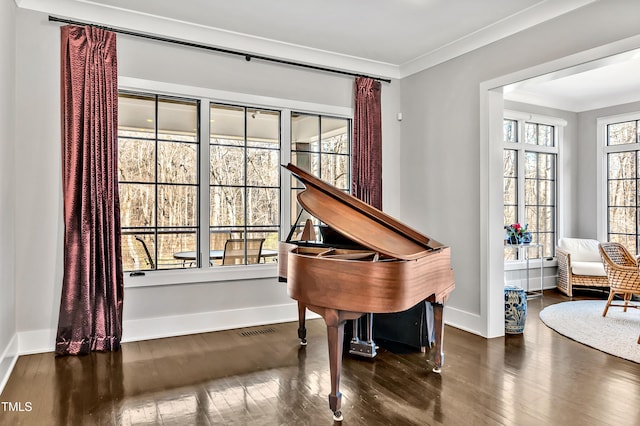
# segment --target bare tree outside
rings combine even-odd
[[[124,271],[175,268],[183,265],[172,256],[176,252],[196,249],[198,237],[198,152],[199,146],[198,123],[198,102],[132,94],[120,94],[119,101],[118,171],[122,234],[122,250]]]
[[[350,192],[350,150],[351,120],[342,118],[329,117],[313,114],[293,113],[291,127],[292,139],[291,162],[300,168],[346,192]],[[301,229],[307,219],[311,219],[317,228],[320,224],[317,218],[311,217],[307,212],[301,211],[301,207],[294,201],[303,187],[294,177],[291,184],[292,191],[291,198],[291,225]],[[299,221],[295,222],[299,216]]]
[[[503,123],[505,148],[503,155],[503,203],[504,225],[518,223],[528,226],[527,230],[532,233],[532,242],[542,244],[544,252],[537,253],[531,252],[532,256],[540,257],[553,256],[555,252],[556,228],[556,162],[557,154],[547,150],[556,146],[554,126],[521,120],[505,119]],[[516,260],[517,252],[505,248],[504,260]]]
[[[118,172],[121,215],[123,267],[125,271],[196,268],[201,228],[209,233],[209,253],[224,253],[227,241],[262,241],[262,251],[276,252],[280,238],[281,116],[279,111],[264,109],[208,103],[210,133],[204,147],[201,143],[200,126],[200,101],[145,94],[122,93],[119,98]],[[350,120],[311,114],[292,113],[291,126],[293,135],[291,161],[324,180],[344,190],[349,191]],[[209,156],[208,187],[201,187],[200,157]],[[232,263],[275,262],[274,256],[249,256],[247,251],[243,259]],[[202,267],[223,265],[222,254],[202,261]],[[209,203],[208,229],[201,224],[202,203]],[[292,200],[292,208],[297,209],[295,196]]]
[[[277,250],[280,227],[280,113],[276,111],[215,104],[210,107],[211,130],[210,144],[210,250],[222,250],[227,239],[264,239],[263,248]],[[275,261],[275,258],[265,258],[264,261]]]
[[[638,122],[637,120],[608,124],[606,146],[615,148],[617,152],[611,152],[607,154],[607,232],[609,241],[621,243],[633,254],[638,255],[640,252],[638,247],[640,234],[638,212],[639,203],[638,184],[640,177],[638,166],[640,159],[640,152],[637,147],[640,140]]]

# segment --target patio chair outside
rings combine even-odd
[[[136,241],[134,244],[135,257],[133,260],[136,266],[135,270],[144,270],[165,269],[183,268],[186,267],[185,262],[174,259],[158,259],[157,265],[145,241],[139,236],[135,235],[134,237]],[[189,263],[189,267],[195,266],[195,262]]]
[[[238,265],[245,264],[245,240],[246,242],[246,255],[247,259],[246,264],[256,264],[260,262],[262,248],[265,238],[257,238],[255,239],[228,239],[225,243],[224,253],[223,254],[222,265]]]
[[[136,246],[135,250],[137,258],[136,260],[136,264],[139,265],[139,270],[146,270],[155,268],[154,260],[144,240],[136,235],[135,240],[139,243]]]

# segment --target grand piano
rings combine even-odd
[[[278,266],[279,280],[287,283],[288,295],[298,302],[299,325],[298,334],[302,344],[306,344],[305,314],[308,309],[320,315],[326,323],[330,365],[331,387],[329,406],[336,421],[342,421],[340,381],[345,323],[371,313],[390,313],[404,311],[423,301],[430,301],[433,307],[435,333],[433,371],[440,374],[444,356],[442,341],[444,328],[442,316],[444,303],[454,288],[454,275],[450,265],[450,248],[412,229],[373,207],[321,180],[292,164],[286,167],[306,188],[298,193],[297,200],[304,210],[324,224],[322,235],[340,235],[334,242],[324,240],[320,242],[315,241],[314,232],[307,227],[298,240],[292,240],[293,229],[285,242],[280,242]]]

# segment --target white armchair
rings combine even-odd
[[[558,272],[557,289],[571,297],[572,297],[573,286],[609,288],[609,283],[599,251],[599,243],[597,240],[576,238],[560,238],[556,249],[556,253],[558,264]]]

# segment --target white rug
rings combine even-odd
[[[640,363],[640,346],[637,342],[640,334],[640,309],[628,309],[626,313],[620,307],[610,307],[606,317],[601,317],[606,301],[602,300],[578,301],[564,302],[548,306],[540,312],[540,318],[546,325],[561,334],[579,342],[615,356]]]

